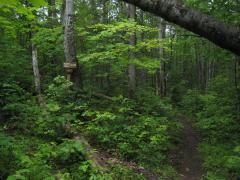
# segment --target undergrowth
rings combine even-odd
[[[78,141],[73,139],[74,134],[78,133],[83,134],[88,137],[89,141],[101,150],[111,155],[124,161],[132,161],[158,174],[164,178],[176,178],[177,174],[169,160],[169,151],[175,148],[174,140],[178,135],[181,126],[174,118],[171,105],[166,101],[161,100],[152,94],[142,94],[146,92],[139,92],[137,100],[130,100],[121,96],[112,98],[112,101],[92,98],[90,94],[84,94],[73,90],[72,84],[63,77],[58,76],[42,95],[44,102],[40,107],[38,103],[38,98],[32,95],[18,85],[18,83],[5,84],[1,84],[1,108],[4,115],[4,122],[1,126],[0,137],[1,158],[0,169],[1,179],[7,179],[11,180],[16,179],[88,179],[144,179],[143,175],[134,173],[129,167],[114,164],[105,170],[97,169],[92,166],[92,162],[86,159],[84,152],[85,148],[83,144]]]
[[[234,88],[231,87],[229,79],[222,77],[217,77],[212,81],[211,88],[207,94],[203,94],[196,90],[189,90],[183,99],[182,104],[182,108],[185,114],[187,114],[195,119],[195,125],[201,132],[202,140],[199,146],[199,149],[202,154],[204,162],[203,165],[205,172],[205,179],[212,180],[222,180],[237,179],[240,175],[240,138],[239,113],[236,109],[237,105],[237,100],[235,96]]]

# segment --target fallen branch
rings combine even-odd
[[[93,92],[89,95],[99,98],[101,98],[111,101],[113,101],[113,98],[104,94],[95,92]],[[81,89],[77,91],[81,92],[79,93],[83,93],[78,95],[83,98],[88,98],[88,96],[87,95],[83,95],[83,94],[87,94],[89,93],[85,91]]]
[[[111,101],[113,101],[112,97],[99,93],[93,93],[93,97],[94,96],[105,99]]]
[[[95,150],[82,135],[78,135],[74,136],[74,138],[77,142],[78,141],[85,146],[84,156],[89,160],[92,162],[92,166],[96,168],[105,168],[107,167],[107,163],[103,160],[105,159],[101,157],[103,156]]]

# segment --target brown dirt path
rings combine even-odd
[[[181,121],[184,127],[183,132],[181,150],[180,149],[181,154],[180,161],[180,165],[179,169],[181,177],[179,178],[182,180],[201,180],[203,172],[202,171],[202,161],[199,153],[197,147],[198,147],[199,139],[199,135],[197,131],[194,128],[191,121],[187,118],[183,117]]]

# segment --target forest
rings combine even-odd
[[[240,0],[0,0],[0,180],[240,180]]]

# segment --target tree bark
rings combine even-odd
[[[66,0],[65,13],[65,21],[64,38],[64,50],[66,61],[70,63],[75,63],[76,61],[76,54],[74,41],[74,37],[73,16],[73,0]]]
[[[164,59],[164,49],[162,45],[161,46],[161,41],[165,38],[166,30],[166,25],[161,18],[160,20],[159,18],[159,38],[160,42],[159,53],[160,66],[159,69],[159,93],[161,97],[165,97],[166,95],[166,84],[167,86],[166,81],[166,63]]]
[[[38,102],[40,105],[41,106],[45,106],[45,103],[43,98],[41,94],[41,81],[39,69],[38,64],[38,62],[37,49],[33,42],[32,43],[32,64],[34,76],[35,90],[35,91],[37,94]]]
[[[210,16],[193,9],[185,7],[184,4],[177,2],[177,0],[122,0],[132,4],[144,10],[162,17],[163,18],[168,21],[176,24],[203,37],[209,40],[219,46],[236,54],[236,55],[240,55],[240,28],[232,26],[233,25],[228,25],[218,20],[217,20]]]
[[[38,95],[41,94],[41,90],[40,77],[39,69],[38,64],[37,53],[37,49],[33,43],[32,45],[32,64],[34,76],[35,88],[35,90]]]
[[[65,11],[64,16],[65,14],[64,21],[64,26],[65,24],[64,31],[64,51],[66,62],[64,65],[67,75],[67,79],[73,82],[75,86],[75,87],[79,87],[81,82],[80,81],[80,77],[79,77],[81,74],[80,69],[77,62],[75,45],[74,38],[74,34],[73,15],[74,14],[73,11],[74,7],[73,6],[73,0],[66,0],[65,3]]]
[[[142,69],[140,72],[140,77],[141,77],[140,81],[142,86],[146,86],[146,74],[147,76],[146,70]],[[141,10],[140,13],[140,22],[143,27],[144,25],[144,11]],[[143,31],[141,34],[141,42],[144,42],[145,37],[145,33]],[[145,49],[144,48],[141,52],[141,53],[143,57],[147,54]]]
[[[136,68],[134,64],[131,61],[135,56],[134,52],[131,49],[129,52],[130,61],[128,67],[128,74],[129,78],[128,83],[128,97],[131,99],[133,99],[135,94],[136,86]],[[129,19],[135,21],[136,19],[136,6],[129,4]],[[133,33],[130,37],[130,39],[129,44],[133,46],[137,45],[136,44],[136,33]]]

